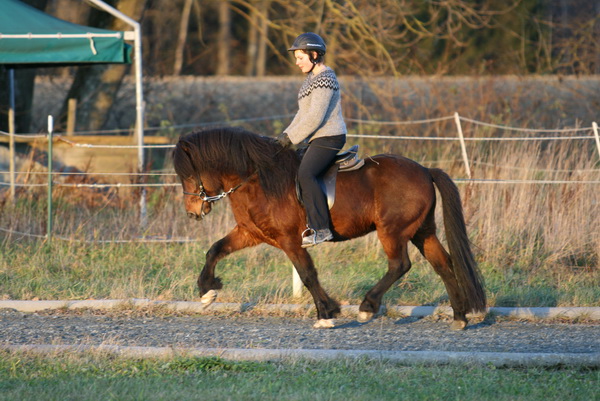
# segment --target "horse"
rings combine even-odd
[[[481,277],[467,235],[459,191],[447,173],[437,168],[427,168],[408,158],[392,154],[381,154],[366,158],[364,166],[357,170],[338,174],[336,186],[336,201],[330,211],[333,242],[344,241],[363,236],[375,230],[388,260],[387,272],[365,296],[359,307],[358,322],[368,322],[378,315],[384,293],[411,268],[408,250],[409,241],[416,246],[443,281],[453,310],[452,330],[462,330],[468,325],[467,314],[486,311],[486,298]],[[202,303],[208,306],[214,301],[223,282],[214,274],[217,263],[231,253],[263,243],[281,249],[292,262],[304,285],[312,296],[318,314],[314,328],[330,328],[335,326],[334,318],[340,313],[340,305],[326,293],[319,282],[316,268],[307,249],[301,247],[301,234],[306,228],[306,213],[297,197],[295,181],[300,159],[297,151],[280,145],[275,139],[234,127],[221,127],[191,132],[180,137],[173,152],[174,167],[183,188],[185,209],[189,218],[201,220],[211,211],[213,203],[228,197],[236,225],[226,236],[212,244],[206,255],[206,260],[197,281]],[[441,196],[443,218],[449,252],[442,246],[436,234],[435,208],[436,204],[436,186]]]

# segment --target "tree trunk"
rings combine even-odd
[[[184,50],[188,32],[189,21],[193,2],[195,0],[185,0],[181,16],[179,34],[175,54],[175,58],[173,71],[173,75],[177,76],[180,75],[183,63]]]
[[[252,8],[250,12],[249,19],[246,74],[248,76],[264,76],[266,71],[267,44],[268,30],[268,19],[270,0],[255,0],[253,3],[256,8]]]
[[[268,29],[269,14],[270,0],[262,0],[260,6],[261,6],[261,10],[260,26],[258,44],[258,52],[256,60],[256,76],[265,76],[266,72],[267,49]]]
[[[245,74],[248,76],[254,76],[256,73],[256,66],[258,47],[258,29],[257,25],[259,17],[256,9],[252,8],[250,12],[249,21],[247,51],[246,69]]]
[[[79,67],[72,85],[63,104],[60,115],[60,124],[63,128],[66,124],[67,118],[68,102],[70,98],[76,98],[78,105],[76,131],[92,131],[102,129],[111,111],[114,99],[129,68],[129,65],[92,65]],[[115,30],[130,30],[131,28],[104,11],[93,9],[90,15],[88,25],[96,27]],[[114,0],[106,2],[134,20],[139,20],[146,5],[146,0]]]
[[[219,24],[218,47],[217,51],[218,57],[218,65],[216,71],[216,75],[222,76],[224,75],[228,75],[230,71],[231,26],[231,14],[228,0],[222,0],[219,4]]]

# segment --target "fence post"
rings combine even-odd
[[[293,282],[293,297],[295,298],[299,298],[302,296],[302,292],[303,284],[299,275],[294,266],[292,266]]]
[[[15,125],[15,92],[14,73],[14,69],[10,68],[9,71],[9,111],[8,115],[9,135],[9,154],[10,198],[11,202],[15,201],[16,162],[15,137],[16,128]]]
[[[66,132],[66,136],[73,136],[75,131],[76,124],[77,102],[77,98],[69,98],[68,101],[67,127]]]
[[[455,112],[454,115],[455,122],[457,126],[458,133],[461,147],[462,155],[466,170],[467,176],[470,180],[471,176],[471,172],[468,159],[463,133],[458,112]]]
[[[600,139],[598,129],[598,125],[595,121],[593,122],[592,123],[593,130],[594,132],[595,140],[597,147],[599,155],[600,157]]]
[[[52,239],[52,229],[53,223],[52,219],[53,215],[52,210],[52,188],[53,180],[52,175],[53,165],[52,161],[53,157],[53,118],[50,114],[48,117],[48,156],[47,154],[48,162],[48,197],[47,214],[47,233],[46,235],[48,243],[50,243]]]

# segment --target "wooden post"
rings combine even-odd
[[[15,198],[16,158],[15,151],[15,134],[16,130],[15,125],[15,95],[14,72],[12,68],[8,71],[9,75],[9,112],[8,116],[9,132],[9,164],[10,198],[11,202],[14,202]]]
[[[71,98],[69,99],[68,100],[68,109],[67,124],[66,135],[69,136],[73,136],[74,134],[76,123],[77,98]]]
[[[466,149],[464,137],[460,121],[460,118],[458,112],[455,112],[454,115],[455,123],[456,123],[461,147],[462,155],[465,166],[466,172],[469,179],[473,178],[472,177],[467,154]]]
[[[600,157],[600,138],[598,130],[598,124],[594,121],[592,124],[593,130],[598,151]]]

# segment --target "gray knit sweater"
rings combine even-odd
[[[340,87],[335,74],[331,68],[327,67],[316,76],[311,72],[307,76],[298,93],[298,101],[299,109],[290,125],[284,131],[289,137],[292,143],[298,144],[304,141],[310,141],[316,138],[330,136],[345,135],[347,132],[341,109]]]

